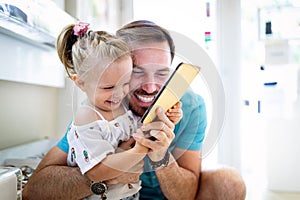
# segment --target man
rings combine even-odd
[[[140,199],[178,199],[182,200],[203,199],[245,199],[245,186],[239,174],[233,170],[224,168],[210,171],[201,171],[201,151],[206,125],[206,114],[204,102],[202,98],[189,91],[181,98],[183,115],[182,120],[174,127],[165,114],[157,109],[157,114],[160,121],[151,123],[144,127],[144,131],[155,130],[155,141],[142,137],[134,137],[138,141],[149,148],[150,152],[145,160],[144,172],[140,177],[142,181],[142,188],[140,192]],[[126,41],[131,49],[134,65],[133,74],[130,84],[131,92],[129,96],[129,104],[132,111],[137,115],[141,116],[150,105],[155,96],[169,75],[169,68],[174,57],[175,51],[174,43],[167,30],[149,21],[137,21],[126,25],[117,31],[117,35]],[[68,145],[65,139],[50,150],[35,171],[23,191],[23,199],[80,199],[91,194],[89,180],[82,176],[77,168],[73,168],[66,166],[67,155],[66,151]],[[140,173],[128,173],[122,176],[106,182],[108,184],[137,182]]]

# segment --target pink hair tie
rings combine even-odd
[[[88,29],[89,23],[80,22],[73,27],[74,35],[82,37],[87,31]]]

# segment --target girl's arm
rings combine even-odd
[[[136,142],[134,147],[131,149],[118,153],[108,155],[108,156],[95,166],[84,174],[92,181],[96,182],[103,181],[115,178],[126,172],[134,173],[130,171],[130,169],[134,169],[133,167],[141,162],[148,152],[148,148],[147,148]],[[141,130],[137,130],[137,132],[135,135],[143,134]]]
[[[91,181],[96,182],[108,180],[113,179],[121,175],[126,172],[130,172],[130,169],[136,169],[132,167],[141,162],[145,156],[148,152],[148,148],[143,146],[138,143],[135,143],[134,147],[118,153],[109,154],[100,162],[92,168],[86,172],[85,171],[85,176],[91,180]],[[81,126],[92,122],[96,120],[102,120],[95,113],[92,109],[88,109],[85,107],[80,107],[76,113],[74,120],[76,125]],[[143,134],[141,130],[137,130],[137,134]]]

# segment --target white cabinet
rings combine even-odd
[[[298,75],[299,69],[298,65],[287,64],[283,65],[270,65],[261,73],[264,73],[263,77],[264,85],[261,103],[261,114],[263,118],[267,141],[266,144],[266,154],[267,176],[268,188],[271,190],[279,191],[300,192],[300,175],[299,171],[300,167],[300,158],[299,156],[300,148],[299,144],[300,138],[299,132],[300,128],[300,101]]]
[[[47,0],[30,0],[28,1],[17,0],[13,1],[1,1],[0,4],[0,62],[0,80],[13,81],[47,86],[56,87],[64,87],[64,81],[65,75],[64,68],[59,60],[56,52],[55,43],[56,37],[63,27],[69,24],[75,23],[76,19],[71,16],[58,7],[53,1]]]
[[[14,81],[19,82],[41,85],[45,86],[58,87],[64,87],[64,80],[65,75],[64,68],[59,59],[56,52],[55,48],[38,46],[15,38],[5,34],[0,34],[0,53],[0,80]]]

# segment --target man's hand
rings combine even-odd
[[[145,137],[141,137],[141,135],[138,135],[134,134],[134,139],[138,142],[146,147],[148,147],[150,150],[148,154],[151,160],[153,161],[157,161],[162,160],[171,143],[175,136],[173,132],[175,126],[174,125],[169,119],[164,112],[162,108],[158,108],[156,111],[157,116],[159,120],[159,121],[152,122],[145,125],[141,126],[142,131],[150,131],[150,135],[154,137],[157,140],[154,140],[154,141],[150,139]]]

